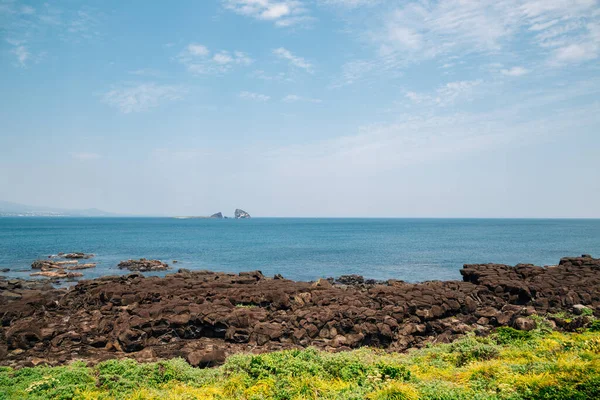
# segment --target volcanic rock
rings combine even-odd
[[[183,270],[165,277],[146,277],[138,273],[80,281],[69,289],[53,290],[18,280],[0,280],[0,347],[8,350],[0,358],[0,365],[27,366],[35,358],[43,359],[50,365],[64,364],[78,357],[92,363],[112,358],[164,359],[183,356],[192,364],[200,366],[213,365],[229,355],[240,352],[257,352],[314,346],[323,349],[339,350],[367,345],[393,351],[401,351],[435,342],[449,342],[469,332],[485,336],[499,326],[510,326],[524,330],[534,329],[535,321],[527,316],[570,312],[578,304],[589,308],[600,318],[600,259],[576,257],[562,259],[558,266],[545,268],[522,264],[513,267],[499,264],[464,265],[462,281],[434,281],[414,284],[391,280],[386,283],[371,285],[337,285],[325,280],[314,283],[265,278],[259,271],[238,274]],[[589,316],[581,316],[569,321],[552,317],[558,329],[573,330],[588,326],[591,320]]]
[[[94,254],[88,254],[80,252],[77,252],[73,253],[68,253],[61,256],[68,259],[88,259],[94,257]]]
[[[121,269],[127,269],[131,271],[138,271],[142,272],[151,271],[161,271],[169,269],[169,265],[158,260],[148,260],[144,258],[139,259],[141,260],[130,260],[122,261],[117,265]]]
[[[363,276],[354,274],[352,275],[343,275],[339,277],[336,281],[338,283],[346,285],[359,285],[365,283],[365,280]]]

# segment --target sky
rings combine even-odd
[[[255,216],[310,217],[600,217],[600,0],[316,0],[40,1],[0,0],[0,200],[50,207],[95,208],[126,215],[208,215],[220,211],[229,216],[239,207]]]

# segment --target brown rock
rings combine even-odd
[[[513,322],[513,328],[524,331],[530,331],[536,328],[536,322],[528,318],[520,317]]]
[[[226,355],[224,350],[217,348],[207,349],[194,351],[189,353],[186,358],[189,364],[195,367],[210,367],[222,364],[226,360]]]

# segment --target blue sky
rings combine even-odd
[[[395,1],[377,0],[217,0],[161,2],[139,1],[0,1],[0,199],[28,204],[72,208],[98,208],[123,214],[198,215],[243,208],[257,216],[506,217],[600,217],[600,3],[596,0]]]

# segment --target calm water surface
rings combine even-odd
[[[258,218],[247,220],[224,220],[152,218],[0,218],[0,268],[12,269],[4,276],[29,277],[31,261],[61,252],[83,251],[96,254],[97,269],[83,271],[86,277],[127,273],[115,267],[120,260],[143,257],[167,261],[178,260],[176,268],[205,269],[236,272],[257,269],[269,276],[280,272],[286,279],[305,280],[354,273],[377,279],[393,278],[411,281],[460,279],[459,270],[464,263],[494,262],[512,264],[524,262],[540,265],[556,264],[562,256],[588,253],[600,257],[600,220],[414,219],[314,219]]]

